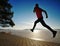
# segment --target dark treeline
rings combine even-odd
[[[8,25],[12,27],[15,25],[13,21],[12,22],[13,13],[15,13],[11,11],[12,6],[9,2],[9,0],[0,0],[0,26],[4,27],[8,27],[6,26]]]

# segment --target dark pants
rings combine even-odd
[[[53,32],[53,29],[48,26],[44,21],[42,17],[41,19],[37,19],[34,23],[33,30],[35,29],[37,23],[40,22],[41,24],[52,32]]]

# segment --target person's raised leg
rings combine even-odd
[[[43,19],[40,21],[43,26],[50,30],[53,34],[53,39],[56,35],[57,31],[55,31],[45,23]]]
[[[31,30],[33,33],[34,28],[35,30],[36,24],[40,21],[37,19],[34,23],[34,25],[32,29]]]

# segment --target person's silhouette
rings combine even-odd
[[[32,29],[31,30],[33,33],[33,29],[34,30],[37,23],[39,22],[45,27],[50,30],[53,34],[53,38],[54,36],[55,38],[57,31],[55,31],[45,23],[43,19],[42,13],[43,11],[46,15],[46,18],[48,18],[47,12],[41,8],[40,9],[38,4],[36,4],[34,8],[33,12],[36,12],[36,15],[38,19],[34,22],[34,25]]]

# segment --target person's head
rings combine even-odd
[[[39,7],[39,5],[37,4],[34,5],[37,7]]]

